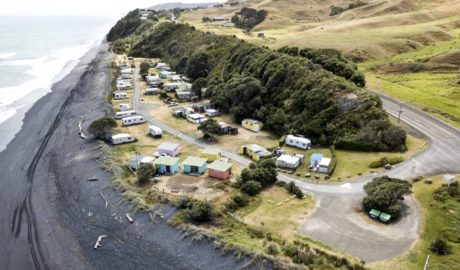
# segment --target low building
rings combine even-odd
[[[197,124],[199,124],[206,120],[206,117],[203,115],[195,113],[191,114],[188,114],[187,116],[187,120],[192,123]]]
[[[161,82],[161,78],[158,76],[149,75],[145,77],[146,83],[150,86],[158,86]]]
[[[177,74],[174,72],[172,72],[168,70],[163,70],[159,72],[159,77],[162,79],[169,79],[173,76]]]
[[[129,98],[127,93],[123,92],[114,92],[113,94],[113,98],[116,100],[127,99]]]
[[[182,83],[178,83],[176,90],[175,88],[177,98],[180,99],[190,100],[192,98],[192,94],[191,90],[192,84],[184,82],[180,82]]]
[[[193,104],[193,109],[198,113],[205,113],[206,110],[213,109],[217,109],[216,105],[213,103],[209,103],[205,104],[203,103]]]
[[[159,94],[160,90],[159,88],[154,87],[150,87],[146,89],[144,93],[146,95],[155,95]]]
[[[252,160],[257,161],[258,161],[264,158],[268,158],[272,156],[272,153],[265,148],[259,145],[255,144],[249,144],[241,147],[241,153],[250,157],[251,157]]]
[[[263,123],[260,121],[253,119],[244,119],[242,122],[242,126],[247,129],[255,132],[259,132],[262,128],[263,127]]]
[[[234,135],[238,134],[238,128],[236,127],[234,127],[224,122],[219,122],[220,130],[220,134],[223,135],[229,134]]]
[[[307,150],[307,149],[311,148],[311,141],[308,139],[303,137],[291,135],[287,135],[285,141],[286,145],[292,146],[303,149]]]
[[[180,83],[165,83],[163,86],[163,88],[165,91],[170,92],[178,90],[180,85],[182,84]]]
[[[186,158],[182,164],[183,164],[183,172],[188,174],[195,175],[200,175],[205,173],[207,169],[207,164],[206,166],[207,159],[193,156],[191,156]]]
[[[303,159],[303,155],[289,155],[283,154],[276,159],[276,166],[280,168],[291,169],[289,170],[294,170],[302,163]]]
[[[311,155],[310,162],[310,169],[316,168],[319,164],[322,158],[323,158],[323,154],[319,153],[314,153]]]
[[[149,163],[153,165],[154,165],[154,162],[155,158],[151,156],[145,156],[139,153],[136,153],[136,154],[131,160],[129,165],[131,169],[136,170],[143,164],[147,164]]]
[[[168,71],[170,70],[170,66],[168,64],[164,63],[157,63],[156,66],[157,69],[164,71]]]
[[[208,175],[211,177],[224,180],[229,179],[231,176],[231,170],[233,165],[230,163],[219,160],[215,160],[215,161],[208,165]]]
[[[201,151],[200,157],[205,158],[209,161],[213,161],[217,160],[221,158],[221,153],[219,150],[212,148],[206,148],[202,150]]]
[[[157,152],[158,150],[159,155],[165,156],[170,156],[174,157],[178,155],[180,151],[180,145],[176,143],[164,142],[157,147]]]
[[[382,212],[375,209],[371,209],[369,212],[369,216],[374,219],[378,219],[381,213]]]
[[[154,161],[154,164],[160,174],[168,174],[170,175],[179,172],[179,158],[176,157],[162,156],[160,157]]]
[[[331,161],[331,158],[329,158],[323,157],[317,167],[316,171],[322,173],[326,173],[328,172]]]

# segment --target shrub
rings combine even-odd
[[[232,200],[227,201],[224,205],[224,206],[228,211],[233,212],[237,210],[238,209],[238,205]]]
[[[137,171],[137,178],[138,184],[142,184],[140,185],[147,183],[150,179],[156,172],[156,170],[152,163],[142,163],[139,167]]]
[[[278,246],[274,243],[270,243],[267,247],[266,250],[267,254],[271,255],[275,255],[279,254],[279,250]]]
[[[242,187],[242,191],[247,194],[251,196],[255,196],[256,195],[261,191],[262,187],[260,183],[255,181],[251,181],[253,180],[246,182]]]
[[[438,238],[438,239],[433,240],[430,245],[430,250],[434,253],[438,255],[447,255],[451,253],[451,248],[445,240],[443,239]]]
[[[107,118],[106,117],[95,120],[93,123],[92,121],[91,125],[88,128],[89,133],[93,135],[96,139],[101,140],[106,140],[111,133],[112,129],[117,126],[117,124],[115,120],[111,118]]]
[[[249,202],[249,198],[246,196],[242,194],[237,194],[232,197],[232,201],[234,201],[237,205],[238,207],[242,207],[246,206]]]
[[[209,202],[201,201],[196,201],[190,204],[189,215],[190,217],[193,221],[202,222],[210,221],[212,219],[214,212],[213,207]]]
[[[289,182],[285,187],[287,191],[291,194],[295,195],[296,197],[300,199],[304,198],[304,194],[303,193],[300,189],[300,188],[296,186],[294,182]]]
[[[399,156],[395,157],[384,157],[378,160],[374,161],[369,164],[369,168],[378,168],[383,167],[387,164],[395,165],[404,161],[404,158]]]
[[[177,205],[178,208],[180,209],[184,209],[188,208],[191,201],[192,200],[188,197],[181,197],[178,202]]]

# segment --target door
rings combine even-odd
[[[191,166],[191,168],[190,172],[193,173],[198,173],[198,167],[196,166]]]
[[[171,166],[165,166],[165,169],[166,173],[171,173]]]

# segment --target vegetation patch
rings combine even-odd
[[[263,10],[258,10],[251,8],[244,7],[231,18],[231,22],[235,24],[236,27],[244,29],[249,30],[253,28],[264,21],[267,15],[267,11]]]
[[[395,156],[397,157],[383,157],[370,163],[369,166],[369,168],[379,168],[383,167],[388,164],[393,165],[400,163],[404,161],[404,158],[399,156]]]

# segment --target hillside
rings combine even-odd
[[[154,10],[167,10],[179,8],[181,9],[185,9],[202,8],[211,7],[217,4],[221,4],[219,2],[207,3],[189,3],[175,2],[173,3],[165,3],[159,4],[149,7],[149,9]]]
[[[341,1],[287,0],[283,1],[271,0],[252,0],[234,6],[226,5],[222,8],[211,8],[182,14],[180,19],[191,24],[200,30],[235,36],[253,43],[276,49],[286,46],[304,48],[333,48],[339,50],[350,59],[359,62],[359,66],[366,76],[369,88],[397,98],[416,106],[455,126],[460,127],[460,87],[457,83],[460,65],[458,58],[460,50],[460,16],[460,0],[429,1],[425,0],[373,0],[363,1],[366,5],[345,11],[335,16],[330,16],[331,6],[345,7],[358,1]],[[230,17],[244,6],[267,10],[268,14],[267,19],[255,27],[251,33],[244,33],[241,29],[225,27],[219,22],[205,23],[201,21],[201,16],[221,16]],[[264,32],[265,38],[257,38],[259,32]]]
[[[206,78],[207,86],[206,96],[219,105],[221,110],[232,115],[237,122],[245,118],[255,118],[264,122],[266,129],[278,135],[282,135],[290,132],[307,135],[314,143],[324,145],[334,145],[338,148],[354,150],[379,151],[391,151],[404,150],[406,134],[403,130],[393,125],[384,111],[380,99],[354,84],[353,67],[348,68],[345,62],[340,65],[340,57],[327,51],[285,51],[279,52],[251,44],[230,36],[222,36],[198,31],[189,25],[168,23],[162,23],[139,36],[135,28],[130,36],[123,31],[125,39],[129,39],[128,43],[134,43],[129,53],[131,56],[161,58],[170,63],[175,70],[186,74],[190,79]],[[310,60],[319,55],[325,60],[335,62],[344,69],[336,70],[337,74],[347,69],[350,76],[337,76]],[[113,36],[120,36],[112,29]],[[142,23],[138,28],[144,29]]]

